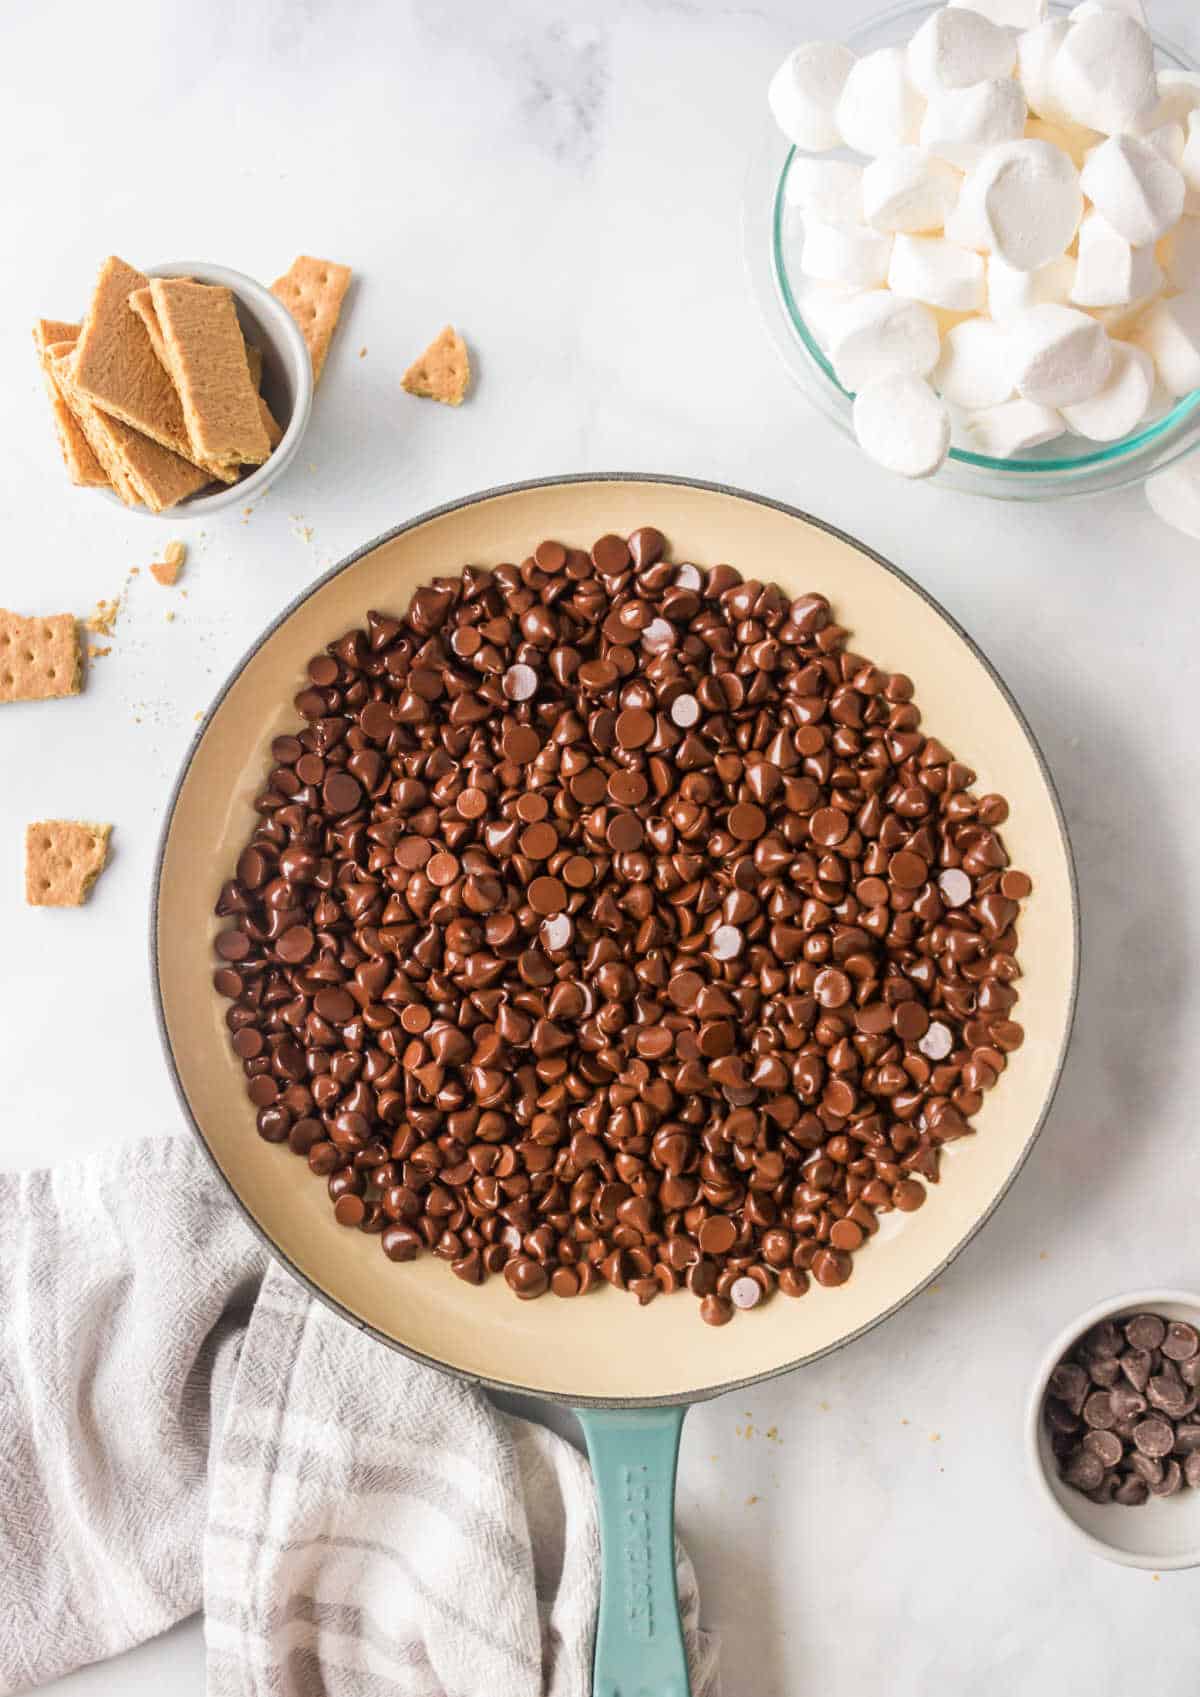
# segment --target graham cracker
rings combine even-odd
[[[136,507],[142,504],[127,475],[115,439],[116,420],[110,420],[75,390],[70,380],[70,358],[74,348],[74,341],[49,345],[46,350],[47,367],[65,404],[71,412],[80,430],[118,497],[128,506]]]
[[[402,381],[403,388],[411,394],[456,406],[461,404],[470,382],[470,367],[467,349],[462,337],[452,326],[446,326],[418,359],[410,366]]]
[[[166,353],[156,312],[153,303],[150,287],[148,283],[145,287],[133,290],[128,298],[128,304],[141,320],[145,328],[152,350],[159,362],[169,374]]]
[[[284,432],[278,422],[274,417],[265,399],[260,394],[257,398],[261,420],[266,433],[270,449],[272,453],[282,439]]]
[[[282,439],[284,432],[272,413],[267,402],[260,392],[258,396],[259,410],[272,453]],[[263,357],[261,349],[247,342],[246,347],[247,362],[255,389],[261,391],[263,368]]]
[[[26,618],[0,607],[0,702],[33,701],[63,698],[78,694],[82,684],[82,660],[77,623],[73,615],[65,614]]]
[[[210,471],[174,454],[160,444],[95,406],[75,387],[69,353],[54,359],[55,376],[98,459],[107,471],[118,493],[132,506],[142,502],[156,513],[165,510],[205,487],[212,479]]]
[[[193,458],[211,464],[262,464],[271,452],[246,358],[245,342],[230,290],[180,279],[154,278],[149,286],[166,357],[166,365],[182,403],[183,417]]]
[[[142,321],[155,356],[166,371],[171,376],[167,353],[149,285],[143,289],[136,290],[129,296],[129,306]],[[217,462],[195,457],[189,440],[184,457],[190,458],[211,474],[214,480],[230,484],[238,481],[239,471],[236,463]]]
[[[114,255],[104,262],[82,328],[68,375],[79,397],[174,455],[201,465],[207,480],[236,481],[236,473],[222,463],[208,463],[193,452],[185,424],[181,401],[170,375],[157,356],[142,318],[128,307],[131,295],[148,287],[149,279]]]
[[[80,325],[40,318],[34,326],[33,335],[47,393],[51,404],[52,416],[62,455],[71,482],[79,486],[108,486],[109,480],[89,445],[79,424],[64,399],[46,356],[46,348],[53,344],[73,345],[79,336]]]
[[[115,256],[108,257],[101,268],[76,349],[72,373],[73,384],[85,399],[172,451],[187,450],[187,439],[179,397],[164,367],[156,357],[143,321],[127,307],[131,294],[148,286],[148,278]]]
[[[42,821],[28,825],[26,831],[26,902],[35,906],[80,906],[106,864],[111,825],[68,821]]]
[[[301,255],[283,276],[272,284],[271,291],[289,311],[300,327],[310,351],[314,384],[318,383],[352,273],[350,268],[336,263]]]

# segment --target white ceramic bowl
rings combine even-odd
[[[1054,1511],[1095,1554],[1124,1565],[1157,1570],[1179,1569],[1200,1565],[1200,1490],[1185,1488],[1170,1498],[1152,1498],[1138,1507],[1096,1503],[1061,1481],[1041,1410],[1052,1371],[1091,1327],[1106,1319],[1126,1319],[1140,1312],[1152,1312],[1200,1327],[1200,1294],[1182,1290],[1156,1288],[1128,1293],[1097,1304],[1065,1327],[1046,1350],[1032,1387],[1026,1413],[1026,1449],[1036,1484]]]
[[[208,514],[232,505],[244,505],[262,493],[294,460],[310,418],[313,393],[312,363],[301,330],[286,308],[264,286],[238,271],[200,261],[182,261],[150,266],[147,275],[162,277],[187,277],[205,284],[224,286],[232,292],[240,324],[247,340],[260,348],[263,358],[262,392],[284,434],[267,461],[235,485],[220,485],[156,514],[144,507],[125,509],[168,521]]]

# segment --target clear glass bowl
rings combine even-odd
[[[1062,499],[1137,483],[1200,446],[1200,389],[1120,441],[1102,444],[1069,434],[1017,458],[997,459],[954,446],[936,477],[942,484],[972,493],[1017,500]],[[797,245],[790,237],[789,220],[799,216],[786,205],[783,186],[795,149],[772,122],[749,171],[743,219],[745,255],[752,289],[772,340],[789,373],[828,419],[852,438],[852,396],[842,388],[800,308],[797,276],[788,273]],[[860,56],[882,47],[903,44],[938,6],[923,0],[905,0],[847,34],[846,43]],[[1196,62],[1180,48],[1153,33],[1156,60],[1160,68],[1196,71]],[[1050,15],[1065,15],[1070,7],[1052,2]],[[856,157],[842,152],[827,157]]]

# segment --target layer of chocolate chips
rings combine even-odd
[[[545,540],[526,561],[432,581],[399,616],[376,612],[310,660],[295,733],[276,738],[257,825],[220,897],[216,982],[262,1137],[290,1144],[326,1182],[340,1223],[375,1234],[393,1261],[431,1250],[471,1284],[501,1272],[518,1297],[575,1296],[606,1280],[646,1302],[685,1283],[717,1326],[769,1294],[842,1284],[882,1213],[920,1208],[946,1142],[961,1137],[1018,1044],[1016,919],[1030,880],[1007,865],[1003,797],[973,795],[974,773],[921,727],[910,680],[851,652],[826,600],[667,559],[663,535],[648,527],[582,551]]]

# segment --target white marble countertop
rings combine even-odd
[[[165,793],[202,708],[268,617],[327,566],[388,525],[461,493],[518,478],[587,469],[645,469],[714,478],[792,501],[855,533],[920,579],[981,642],[1021,700],[1059,781],[1079,864],[1086,958],[1075,1041],[1052,1120],[1007,1202],[941,1282],[880,1331],[805,1372],[693,1411],[684,1437],[679,1521],[700,1569],[706,1621],[722,1632],[728,1697],[857,1696],[884,1677],[891,1697],[1046,1697],[1059,1691],[1125,1697],[1151,1677],[1157,1697],[1193,1691],[1200,1652],[1199,1576],[1128,1571],[1093,1560],[1048,1519],[1024,1471],[1019,1418],[1029,1375],[1050,1334],[1106,1292],[1158,1283],[1198,1284],[1195,1030],[1200,1020],[1200,879],[1195,638],[1200,547],[1158,525],[1136,492],[1056,508],[1001,506],[887,478],[826,429],[777,366],[744,284],[738,229],[746,157],[761,133],[765,79],[789,45],[831,28],[820,0],[620,0],[616,3],[265,0],[253,7],[45,0],[0,21],[3,332],[0,336],[0,601],[29,610],[78,609],[128,588],[110,655],[96,662],[82,703],[0,715],[0,891],[6,963],[0,978],[0,1163],[28,1167],[140,1133],[181,1129],[152,1029],[144,941],[150,870]],[[359,277],[298,467],[249,512],[161,524],[64,485],[28,340],[35,315],[77,315],[100,257],[113,250],[140,262],[201,255],[270,280],[301,250],[352,262]],[[20,901],[23,822],[43,815],[114,819],[114,858],[90,907],[75,915],[26,910]],[[55,1689],[84,1697],[202,1689],[201,1629],[193,1621],[119,1662],[80,1673]],[[410,400],[397,386],[405,365],[447,318],[463,326],[477,352],[478,389],[460,413]],[[144,569],[174,534],[192,548],[181,594],[156,587]],[[1200,53],[1193,0],[1151,0],[1157,25]],[[866,0],[842,0],[838,26],[867,15]]]

